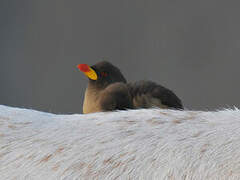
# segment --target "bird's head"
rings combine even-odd
[[[84,73],[88,78],[89,79],[89,83],[97,88],[104,88],[113,83],[117,82],[121,82],[126,83],[126,80],[120,70],[116,67],[110,63],[106,61],[102,61],[94,65],[90,66],[86,64],[81,64],[77,65],[78,69]]]

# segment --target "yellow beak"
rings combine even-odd
[[[95,71],[95,70],[92,69],[89,65],[85,64],[81,64],[77,65],[77,68],[85,74],[89,79],[93,80],[97,80],[98,79],[97,74]]]

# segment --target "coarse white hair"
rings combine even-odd
[[[192,179],[201,180],[214,179],[219,180],[240,179],[240,111],[236,108],[232,110],[228,109],[214,112],[192,111],[184,111],[157,109],[145,109],[113,112],[97,113],[85,115],[58,115],[31,110],[0,106],[0,179],[6,180],[19,179],[42,180],[78,179],[82,180],[103,179],[142,179],[149,180],[153,179],[157,180],[168,179]]]

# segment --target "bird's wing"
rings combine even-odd
[[[183,106],[180,99],[170,90],[162,86],[150,81],[137,81],[139,82],[132,83],[128,83],[127,85],[133,100],[133,104],[135,108],[146,108],[155,107],[166,108],[183,109]]]
[[[100,104],[102,111],[106,111],[121,110],[129,109],[133,108],[131,97],[127,85],[124,83],[117,82],[119,83],[114,83],[108,86],[102,93],[100,99]]]

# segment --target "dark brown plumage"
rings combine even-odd
[[[90,75],[88,75],[88,69],[83,64],[85,74],[89,77],[89,82],[85,94],[83,109],[83,113],[88,113],[106,111],[120,110],[138,108],[145,108],[158,107],[162,108],[183,109],[181,101],[172,91],[162,86],[150,81],[140,81],[133,83],[128,83],[118,68],[114,66],[110,63],[106,61],[102,61],[90,67],[89,71],[93,71],[90,73],[96,73],[97,79],[92,80]]]
[[[132,83],[128,83],[128,88],[130,93],[132,97],[135,108],[147,108],[157,106],[155,107],[166,108],[179,109],[183,109],[183,107],[180,99],[170,90],[166,88],[151,81],[137,81],[139,82]]]

